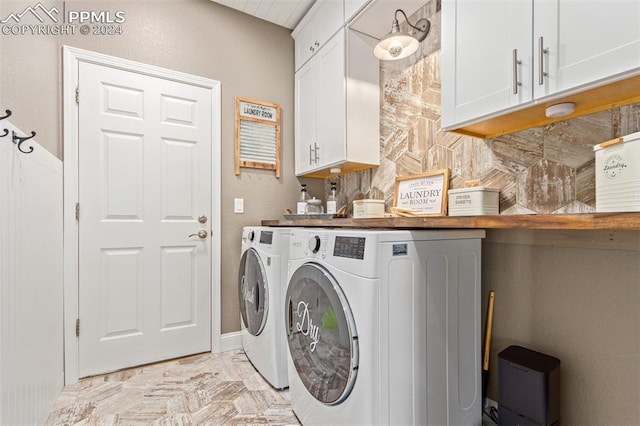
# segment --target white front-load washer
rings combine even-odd
[[[289,230],[284,228],[256,227],[244,227],[242,235],[242,253],[238,277],[238,294],[240,306],[243,348],[249,360],[260,374],[276,389],[288,388],[288,378],[286,358],[286,336],[284,326],[284,298],[287,281],[287,265],[289,245]]]
[[[481,425],[480,281],[481,240],[486,233],[476,230],[437,230],[415,231],[323,229],[291,229],[287,289],[285,302],[290,394],[293,410],[303,425]]]

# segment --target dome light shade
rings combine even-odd
[[[398,60],[407,57],[416,52],[419,46],[419,42],[413,37],[405,33],[392,33],[384,37],[374,48],[374,55],[381,60]]]
[[[401,9],[397,9],[393,20],[391,33],[381,39],[374,49],[374,55],[381,60],[398,60],[409,56],[418,50],[419,43],[425,39],[430,29],[430,22],[426,19],[421,19],[417,21],[415,25],[411,24],[405,14]],[[413,34],[418,33],[418,37],[400,31],[397,15],[399,13],[403,14],[407,23],[413,30]]]

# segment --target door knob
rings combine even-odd
[[[208,232],[205,230],[201,230],[196,233],[188,235],[188,237],[198,236],[199,238],[203,239],[207,237],[208,236]]]
[[[204,224],[206,223],[208,219],[206,215],[202,215],[198,217],[198,222],[202,224]]]

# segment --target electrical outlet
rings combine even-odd
[[[492,407],[497,409],[498,407],[498,403],[495,401],[489,398],[486,398],[485,401],[485,408],[490,408]]]
[[[485,404],[483,408],[483,420],[481,424],[491,426],[499,423],[498,414],[498,403],[488,398],[485,399]]]
[[[235,198],[234,201],[234,213],[244,213],[244,199],[240,198]]]

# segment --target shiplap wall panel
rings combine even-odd
[[[0,123],[0,135],[7,129],[10,135],[0,138],[0,384],[2,397],[0,401],[0,424],[43,424],[63,385],[63,282],[62,163],[31,139],[24,143],[23,148],[35,147],[31,154],[20,153],[11,141],[11,132],[15,131],[19,136],[28,134],[11,125],[6,119]]]

